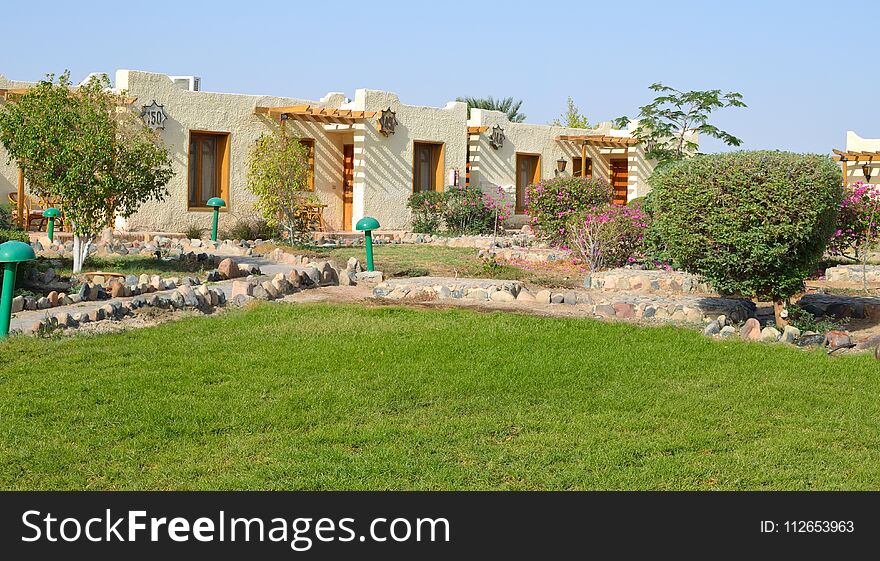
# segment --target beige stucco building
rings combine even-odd
[[[853,131],[846,131],[846,151],[834,150],[835,154],[834,159],[841,162],[845,184],[851,184],[859,181],[876,185],[880,183],[880,139],[867,139],[861,137]]]
[[[115,88],[136,99],[135,109],[148,108],[144,119],[159,127],[161,139],[171,153],[175,175],[168,186],[169,194],[163,202],[146,204],[122,226],[130,230],[179,232],[191,225],[208,227],[211,210],[204,205],[214,195],[227,200],[226,213],[239,217],[252,217],[254,199],[246,184],[249,151],[262,134],[277,134],[281,127],[302,137],[310,150],[312,169],[311,189],[324,207],[322,213],[327,230],[349,230],[364,214],[377,218],[384,229],[406,229],[409,225],[408,197],[416,190],[440,190],[467,182],[491,193],[501,186],[517,210],[511,222],[524,223],[524,193],[528,184],[555,176],[564,159],[564,174],[588,174],[608,179],[615,187],[615,200],[621,203],[648,192],[647,178],[653,168],[629,130],[614,130],[607,122],[592,130],[510,122],[502,112],[469,109],[463,102],[449,102],[444,108],[404,105],[395,93],[358,88],[352,100],[340,93],[330,93],[318,100],[199,91],[199,79],[120,69],[115,76]],[[8,163],[0,147],[0,197],[17,190],[18,172],[14,162]],[[0,91],[23,89],[33,84],[8,80],[0,76]]]

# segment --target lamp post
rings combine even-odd
[[[206,206],[213,207],[213,217],[211,239],[212,241],[216,241],[217,237],[217,233],[219,216],[219,208],[227,206],[224,200],[218,197],[213,197],[206,202]]]
[[[567,162],[564,157],[560,157],[557,161],[557,167],[555,171],[555,175],[558,176],[563,173],[564,173],[566,166]]]
[[[18,241],[8,241],[0,245],[0,261],[3,265],[2,293],[0,291],[0,339],[8,336],[11,319],[12,302],[18,263],[35,259],[35,253],[29,244]]]
[[[373,255],[372,248],[372,231],[378,229],[380,226],[379,222],[374,218],[367,216],[365,216],[356,223],[356,230],[360,231],[364,231],[365,239],[366,256],[367,264],[367,271],[374,271]]]
[[[49,219],[47,230],[47,234],[50,242],[54,242],[54,233],[55,219],[59,217],[61,214],[59,210],[55,208],[48,208],[43,211],[42,215]]]
[[[866,183],[870,183],[870,181],[872,174],[872,167],[870,163],[865,163],[862,167],[863,174],[865,178]]]

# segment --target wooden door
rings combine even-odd
[[[611,182],[613,189],[613,196],[612,200],[613,204],[626,205],[628,200],[628,159],[610,159],[611,177]]]
[[[524,213],[526,205],[526,194],[528,186],[537,183],[540,179],[540,158],[538,155],[526,154],[516,154],[516,198],[515,209],[516,213]]]
[[[354,157],[354,144],[345,144],[343,147],[343,191],[342,198],[343,205],[342,230],[349,231],[352,229],[352,213],[353,191]]]

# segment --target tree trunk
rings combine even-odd
[[[783,301],[781,300],[775,300],[774,303],[775,321],[777,328],[783,328],[789,325],[787,318],[787,310]]]
[[[73,240],[73,274],[81,274],[84,261],[88,255],[88,251],[94,236],[81,236],[75,233]]]

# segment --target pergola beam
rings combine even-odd
[[[861,161],[870,162],[876,161],[880,162],[880,152],[856,151],[844,151],[833,149],[832,151],[836,155],[832,158],[836,161],[851,162],[857,162]]]
[[[313,107],[309,105],[298,105],[296,106],[274,107],[263,107],[259,106],[254,109],[255,114],[263,114],[279,120],[288,119],[326,124],[354,124],[357,120],[375,117],[376,112],[355,111],[346,109],[338,109],[322,107]]]
[[[556,141],[571,142],[577,142],[586,143],[591,145],[604,146],[611,146],[615,145],[626,146],[638,144],[639,140],[634,138],[606,135],[560,135],[555,138]]]

